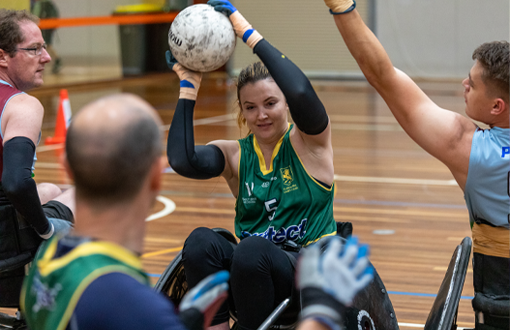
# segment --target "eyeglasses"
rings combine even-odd
[[[19,50],[23,50],[28,51],[30,55],[37,56],[41,55],[43,49],[47,50],[47,44],[45,43],[41,45],[36,46],[38,47],[26,48],[16,48]]]

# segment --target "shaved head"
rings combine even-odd
[[[126,201],[131,197],[137,194],[155,161],[159,161],[162,148],[159,126],[161,122],[155,110],[146,102],[137,96],[129,94],[116,94],[99,99],[87,105],[75,116],[68,130],[66,142],[66,151],[69,167],[75,181],[77,197],[103,204]]]

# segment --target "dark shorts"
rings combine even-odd
[[[54,218],[66,220],[71,222],[74,223],[74,219],[73,214],[69,207],[68,207],[62,203],[54,200],[52,200],[47,203],[42,205],[43,210],[47,218]]]

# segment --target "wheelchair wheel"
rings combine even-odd
[[[182,251],[180,251],[167,267],[158,280],[154,288],[155,291],[162,292],[169,297],[175,306],[179,305],[183,297],[189,289],[186,279],[182,257]],[[213,228],[212,230],[219,234],[229,241],[232,245],[237,245],[237,242],[233,234],[228,230],[221,228]]]
[[[26,325],[25,319],[14,316],[9,315],[4,313],[0,313],[0,330],[24,330],[28,329]]]
[[[465,237],[455,250],[450,261],[449,265],[430,312],[423,330],[448,330],[457,328],[456,323],[459,303],[468,267],[472,244],[471,237]]]
[[[178,254],[165,270],[157,282],[153,289],[158,292],[162,292],[166,295],[171,299],[175,306],[179,305],[183,297],[188,291],[188,284],[186,279],[182,257],[182,250]]]

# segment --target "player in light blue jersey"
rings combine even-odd
[[[474,52],[472,57],[475,61],[467,77],[463,82],[467,116],[474,120],[487,124],[490,129],[481,129],[468,118],[438,106],[404,73],[393,66],[386,52],[376,37],[364,23],[355,8],[357,4],[352,0],[324,0],[327,5],[346,44],[368,81],[381,95],[400,124],[413,140],[448,167],[464,193],[472,227],[474,254],[474,278],[475,298],[472,303],[476,311],[486,311],[488,306],[477,306],[476,302],[496,300],[509,302],[510,292],[510,238],[509,229],[510,199],[509,195],[510,179],[509,79],[510,54],[508,41],[499,41],[482,44]],[[501,318],[484,313],[483,317],[477,312],[477,327],[487,326],[509,330],[508,315]]]

